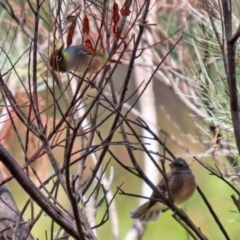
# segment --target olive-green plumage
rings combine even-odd
[[[96,72],[106,63],[106,59],[107,59],[104,54],[97,51],[93,54],[83,45],[78,45],[74,46],[71,46],[63,50],[63,46],[59,49],[53,52],[50,57],[50,66],[56,71],[63,72],[74,71],[78,73],[84,73],[86,70],[88,74],[91,74]]]

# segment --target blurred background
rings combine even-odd
[[[103,142],[98,134],[104,139],[109,136],[116,117],[115,113],[109,116],[122,103],[121,115],[136,123],[138,117],[142,118],[176,157],[182,157],[189,163],[197,182],[231,239],[239,239],[239,214],[230,196],[237,193],[221,179],[213,175],[192,157],[196,157],[213,171],[222,173],[224,178],[238,189],[239,179],[238,153],[236,149],[229,107],[229,95],[221,50],[215,35],[206,9],[210,9],[215,26],[221,37],[225,38],[221,23],[221,13],[218,1],[211,0],[204,3],[197,1],[158,1],[135,2],[130,5],[131,14],[127,15],[120,11],[120,21],[116,23],[120,27],[120,22],[125,19],[122,35],[127,47],[122,43],[116,48],[114,58],[120,57],[128,64],[111,65],[106,76],[101,69],[99,76],[94,76],[98,82],[110,81],[102,88],[105,95],[114,106],[98,96],[99,89],[88,86],[82,98],[82,103],[77,102],[75,111],[79,113],[75,122],[80,121],[97,96],[99,105],[95,125],[92,124],[97,104],[91,110],[82,124],[80,134],[75,138],[71,153],[71,162],[79,158],[88,142],[82,139],[84,135],[89,141],[92,126],[97,126],[89,150],[94,146]],[[32,121],[36,121],[31,106],[31,97],[29,93],[34,85],[34,74],[32,58],[34,43],[33,39],[37,40],[37,78],[38,102],[42,122],[46,129],[46,137],[54,131],[57,124],[63,120],[63,115],[68,109],[65,98],[71,99],[81,93],[86,85],[82,85],[79,92],[72,86],[80,81],[65,73],[57,75],[65,91],[63,95],[48,64],[48,60],[53,49],[60,46],[60,40],[66,44],[70,22],[65,21],[69,15],[79,16],[73,37],[73,45],[82,43],[85,36],[82,32],[83,19],[88,15],[91,39],[94,44],[101,33],[99,29],[104,10],[107,9],[106,20],[106,30],[102,36],[103,48],[109,50],[120,38],[111,31],[114,13],[113,2],[91,1],[43,1],[39,13],[38,33],[36,39],[36,22],[33,9],[37,9],[36,1],[3,1],[0,7],[0,50],[0,61],[1,73],[16,102]],[[134,168],[126,146],[130,145],[136,160],[150,180],[156,184],[162,177],[124,120],[123,123],[130,143],[124,142],[123,131],[119,124],[115,129],[109,149],[102,159],[100,173],[106,167],[101,184],[106,185],[107,193],[100,188],[96,202],[94,214],[96,225],[101,222],[106,210],[105,200],[109,202],[119,187],[126,193],[150,196],[152,189],[148,187],[144,180],[135,176],[120,165],[109,151],[125,166]],[[192,239],[186,231],[172,216],[171,209],[161,215],[160,220],[146,224],[141,235],[130,236],[134,222],[129,216],[130,211],[138,206],[144,199],[117,193],[109,211],[109,220],[95,231],[100,240],[122,239],[131,240],[138,239],[149,240],[165,239],[169,240]],[[1,143],[13,156],[20,167],[26,163],[26,156],[36,160],[31,164],[41,181],[45,181],[55,172],[46,153],[40,149],[41,139],[29,131],[7,101],[8,97],[2,89],[1,113]],[[193,197],[181,206],[189,217],[208,239],[226,239],[197,190]],[[49,142],[54,158],[61,167],[65,165],[67,134],[73,130],[66,123],[55,134]],[[33,227],[31,233],[35,239],[51,239],[51,233],[56,236],[60,226],[52,225],[52,219],[43,213]],[[20,212],[29,197],[14,178],[7,183]],[[92,174],[103,148],[97,148],[94,161],[90,152],[84,161],[82,182],[87,181]],[[163,147],[156,140],[140,137],[155,160],[160,166],[160,158],[164,156]],[[71,209],[71,204],[63,188],[59,187],[54,197],[66,209]],[[41,209],[33,202],[32,207],[28,207],[23,216],[25,221],[32,221]],[[236,1],[232,1],[234,30],[238,28],[239,5]],[[135,41],[140,34],[144,10],[148,6],[147,17],[139,45]],[[68,167],[74,179],[79,173],[80,161]],[[132,126],[139,136],[150,136],[148,132],[133,122]],[[40,183],[30,168],[27,173],[38,188]],[[49,192],[56,183],[56,179],[52,179],[45,185]],[[1,164],[1,171],[6,179],[12,174]],[[97,181],[87,189],[84,201],[88,199]],[[124,8],[124,1],[118,1],[119,10]],[[125,88],[127,89],[124,99],[120,100]],[[114,91],[119,104],[114,104]],[[86,203],[86,215],[91,214]],[[132,68],[129,62],[136,57]],[[11,112],[5,113],[8,105]],[[166,161],[166,170],[170,169]],[[68,123],[73,126],[73,120]],[[22,145],[27,146],[24,151]]]

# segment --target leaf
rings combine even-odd
[[[93,53],[94,51],[94,49],[90,40],[88,39],[86,39],[84,43],[85,43],[85,46],[89,52]]]
[[[119,12],[118,8],[118,4],[115,2],[114,1],[113,8],[113,14],[112,19],[115,26],[119,21],[120,17],[120,16],[118,12]]]
[[[129,16],[131,12],[131,10],[130,10],[128,5],[128,1],[126,0],[123,5],[122,9],[120,11],[121,15],[124,16]]]
[[[73,37],[75,30],[77,19],[77,17],[72,15],[68,15],[70,16],[66,16],[68,17],[66,18],[68,22],[71,22],[71,24],[68,31],[67,42],[67,49],[70,45],[71,47]]]
[[[86,34],[84,33],[89,34],[89,21],[87,16],[85,15],[83,20],[83,24],[82,33],[84,34]]]
[[[118,32],[119,32],[118,25],[117,25],[119,21],[120,18],[118,4],[115,2],[114,1],[113,8],[113,14],[112,19],[114,24],[113,25],[113,33],[117,35],[119,35]]]

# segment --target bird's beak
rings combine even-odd
[[[57,51],[62,52],[62,51],[64,47],[64,43],[59,49],[59,50]]]
[[[173,167],[173,164],[171,163],[168,165],[171,167]]]

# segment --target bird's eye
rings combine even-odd
[[[62,60],[62,59],[61,55],[57,55],[56,59],[58,62]]]

